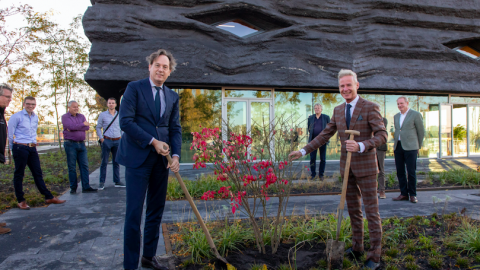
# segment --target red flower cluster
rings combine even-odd
[[[200,198],[204,200],[213,199],[216,193],[215,191],[208,191],[206,192],[205,192],[203,196]]]

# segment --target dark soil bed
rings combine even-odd
[[[400,269],[480,269],[480,248],[469,253],[467,249],[456,242],[458,229],[466,223],[471,224],[473,232],[477,231],[480,237],[480,223],[467,217],[453,213],[442,217],[436,215],[425,217],[416,216],[411,218],[391,218],[382,220],[383,228],[381,269],[393,270]],[[252,241],[246,241],[238,246],[238,250],[230,250],[224,258],[238,270],[261,270],[266,268],[283,270],[292,269],[312,270],[319,269],[326,269],[325,241],[318,239],[314,239],[310,241],[294,241],[295,236],[290,236],[288,241],[283,241],[278,250],[275,254],[271,254],[271,250],[268,245],[266,254],[261,254]],[[182,247],[182,235],[198,225],[190,223],[167,224],[168,238],[172,244],[176,268],[193,270],[200,269],[226,269],[224,264],[214,258],[204,258],[201,263],[193,263],[191,254],[185,253]],[[345,253],[343,269],[361,269],[365,256],[359,262]],[[222,225],[210,225],[210,230],[214,238],[219,237],[218,231]],[[365,233],[365,251],[369,248],[368,233]],[[300,224],[306,217],[297,217]],[[188,230],[182,229],[186,225]],[[347,242],[347,247],[352,245]]]

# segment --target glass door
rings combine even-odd
[[[440,110],[440,125],[439,129],[440,147],[440,158],[445,157],[453,157],[453,143],[452,139],[453,135],[452,122],[452,104],[439,104]]]
[[[455,104],[451,107],[453,108],[452,113],[453,142],[453,157],[467,157],[467,105],[463,104]]]
[[[250,153],[260,158],[267,159],[274,154],[274,147],[273,140],[267,138],[270,134],[273,118],[273,102],[269,100],[246,98],[239,98],[235,99],[231,98],[225,98],[223,102],[223,119],[222,130],[224,131],[222,139],[227,140],[231,132],[238,134],[248,134],[255,141],[249,150]],[[267,147],[264,142],[271,142]]]
[[[469,147],[468,150],[469,150],[469,154],[467,155],[471,156],[480,155],[480,105],[469,105],[468,108],[468,127],[469,129],[467,135],[468,135],[468,139],[467,139]]]

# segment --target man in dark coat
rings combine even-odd
[[[315,114],[308,116],[308,122],[309,142],[324,130],[326,126],[330,121],[330,117],[326,114],[322,114],[322,109],[323,109],[321,104],[317,103],[314,107]],[[327,143],[319,148],[320,157],[319,172],[319,178],[322,180],[324,176],[325,167],[326,165],[326,153]],[[317,148],[310,153],[310,162],[311,178],[314,178],[316,175],[316,164]]]

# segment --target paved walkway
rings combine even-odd
[[[28,211],[13,209],[0,216],[0,222],[7,222],[8,227],[13,229],[10,234],[0,235],[0,269],[122,269],[123,257],[123,231],[125,204],[125,188],[113,188],[111,166],[108,166],[106,189],[95,194],[65,194],[60,198],[68,200],[65,204],[32,209]],[[444,203],[433,204],[433,196],[444,201],[447,195],[451,198],[447,206],[447,212],[459,212],[465,207],[468,213],[477,218],[480,213],[480,192],[476,190],[453,190],[444,191],[418,192],[419,204],[414,204],[407,202],[394,202],[389,199],[396,194],[388,193],[389,198],[380,201],[380,212],[382,217],[399,216],[426,215],[442,211]],[[286,214],[323,213],[335,212],[339,201],[339,195],[317,196],[291,197]],[[228,202],[222,201],[197,201],[198,210],[209,220],[223,217],[227,215],[233,217]],[[174,222],[192,220],[193,215],[186,201],[167,202],[163,222]],[[98,183],[99,170],[95,170],[90,177],[93,187]],[[163,238],[161,233],[157,254],[165,254]],[[272,210],[276,205],[276,198],[271,198]],[[236,218],[243,217],[241,213],[237,212]],[[466,160],[470,163],[477,164],[478,160],[474,161]],[[121,177],[124,178],[124,169],[121,169]],[[454,160],[455,165],[460,160]],[[435,162],[441,166],[442,162]]]

